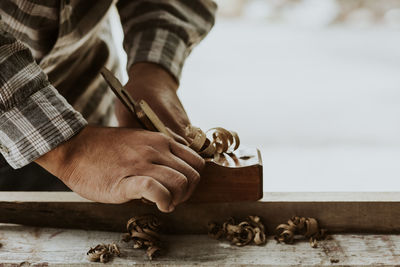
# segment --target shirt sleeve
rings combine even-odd
[[[117,4],[125,36],[124,39],[124,48],[128,56],[128,70],[134,63],[141,62],[150,62],[159,64],[166,69],[179,81],[184,62],[194,46],[198,44],[207,34],[211,30],[215,20],[216,4],[210,0],[171,0],[167,1],[163,0],[140,0],[136,1],[128,0],[120,0]]]
[[[17,40],[9,33],[4,30],[0,20],[0,152],[11,167],[19,168],[28,164],[78,133],[87,123],[80,113],[74,110],[49,82],[46,75],[35,62],[29,49],[24,44]]]

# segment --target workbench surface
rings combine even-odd
[[[237,247],[229,245],[228,243],[214,240],[205,235],[182,235],[164,236],[168,249],[163,256],[150,262],[145,255],[144,251],[131,249],[132,244],[119,241],[121,233],[78,230],[72,230],[53,228],[42,228],[5,224],[0,224],[0,241],[3,245],[0,249],[0,266],[37,265],[63,265],[84,266],[92,264],[86,259],[86,253],[90,247],[102,243],[110,243],[117,240],[120,246],[122,255],[110,262],[114,265],[146,265],[153,264],[175,266],[202,264],[207,265],[247,265],[252,264],[290,266],[336,266],[393,265],[400,264],[400,235],[356,235],[352,234],[342,235],[333,235],[332,239],[320,242],[318,248],[311,248],[308,242],[299,242],[294,245],[277,244],[270,236],[266,245],[259,247],[255,246]]]

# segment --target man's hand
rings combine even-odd
[[[168,128],[180,136],[186,138],[185,133],[185,129],[190,123],[187,115],[177,95],[178,84],[172,76],[168,72],[158,65],[150,63],[135,63],[129,71],[129,80],[125,87],[125,88],[136,101],[145,100]],[[119,126],[123,127],[138,128],[140,125],[135,118],[117,98],[116,107],[116,115],[119,122]]]
[[[77,135],[41,157],[34,161],[59,178],[75,192],[88,199],[99,202],[108,203],[122,203],[134,199],[144,198],[156,203],[158,208],[164,212],[171,212],[176,205],[188,199],[194,190],[200,178],[199,171],[204,167],[204,160],[189,148],[160,133],[152,132],[138,129],[112,128],[88,126]]]

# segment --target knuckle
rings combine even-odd
[[[132,151],[134,152],[130,151],[127,153],[125,153],[121,156],[119,168],[126,168],[126,166],[136,166],[136,165],[141,163],[142,162],[142,158],[139,152],[134,150]]]
[[[157,151],[153,148],[150,146],[146,145],[139,147],[138,151],[141,157],[145,159],[153,158],[157,153]]]
[[[133,170],[135,174],[140,175],[144,174],[149,168],[149,164],[145,161],[143,160],[139,160],[141,161],[136,161],[135,164],[132,164],[132,172]]]
[[[157,141],[161,143],[165,143],[170,141],[169,140],[170,138],[164,134],[159,132],[154,132],[153,138]]]
[[[153,135],[153,141],[154,143],[164,147],[167,146],[169,146],[171,141],[172,141],[172,138],[162,133],[156,132]]]
[[[192,179],[194,181],[192,182],[196,184],[200,181],[200,177],[201,178],[199,173],[195,171],[193,174]]]
[[[196,166],[198,170],[202,170],[205,166],[205,160],[199,156],[198,156],[196,164]]]
[[[186,190],[188,186],[188,182],[187,178],[183,175],[176,175],[174,183],[176,187],[176,189],[177,189],[182,192]]]

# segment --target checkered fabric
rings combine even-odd
[[[99,74],[101,67],[105,66],[117,73],[121,67],[114,47],[110,23],[111,14],[118,11],[124,31],[124,48],[128,56],[127,68],[138,62],[150,62],[159,64],[170,72],[179,81],[184,62],[194,46],[202,40],[213,26],[216,6],[211,0],[121,0],[117,2],[110,0],[0,0],[0,151],[4,158],[0,158],[0,169],[6,161],[13,168],[23,167],[76,134],[89,123],[107,125],[113,113],[113,99],[112,94]]]

